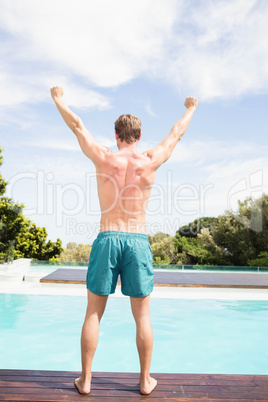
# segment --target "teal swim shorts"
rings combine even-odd
[[[119,274],[121,279],[121,290],[124,295],[135,297],[143,297],[149,295],[153,289],[154,280],[152,251],[146,234],[128,232],[112,231],[104,231],[99,233],[92,246],[86,279],[87,287],[91,292],[100,295],[114,294]]]

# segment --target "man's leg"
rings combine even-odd
[[[82,368],[82,372],[81,376],[75,380],[75,384],[79,392],[83,394],[87,394],[90,392],[91,376],[91,370],[93,358],[97,347],[98,342],[99,330],[99,324],[103,315],[105,308],[107,302],[108,296],[103,296],[97,295],[88,290],[88,302],[86,314],[84,323],[82,328],[81,339],[81,348]]]
[[[150,318],[150,308],[149,304],[150,300],[150,295],[136,298],[131,297],[131,305],[132,311],[136,324],[136,339],[140,362],[140,392],[143,394],[150,394],[157,384],[156,380],[150,377],[150,368],[153,346],[153,335]]]

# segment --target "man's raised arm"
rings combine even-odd
[[[152,161],[155,168],[156,169],[163,163],[168,160],[172,153],[177,143],[185,133],[188,127],[198,103],[197,99],[193,97],[187,97],[184,104],[187,109],[185,113],[181,119],[177,121],[166,138],[164,138],[158,146],[148,151],[143,153],[148,156]]]
[[[62,99],[63,93],[63,89],[58,86],[51,88],[51,95],[61,115],[65,122],[68,126],[74,133],[77,137],[81,148],[85,155],[92,160],[95,165],[101,163],[105,154],[110,151],[107,148],[96,143],[92,136],[89,132],[85,127],[81,119],[76,114],[71,111]]]

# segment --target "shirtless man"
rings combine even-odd
[[[162,140],[158,146],[142,153],[137,152],[136,146],[141,137],[141,122],[137,117],[130,115],[121,115],[115,123],[115,137],[119,151],[112,152],[106,147],[98,144],[83,124],[80,118],[69,109],[62,99],[63,91],[62,87],[52,87],[50,93],[63,119],[76,136],[83,152],[95,164],[99,199],[101,210],[100,232],[93,243],[87,274],[87,284],[88,302],[86,314],[81,336],[82,375],[74,381],[80,394],[88,394],[90,390],[92,361],[97,347],[100,321],[104,312],[109,293],[114,293],[119,273],[121,278],[121,289],[123,294],[130,296],[132,312],[136,323],[136,340],[140,363],[140,393],[149,395],[157,385],[157,381],[150,376],[150,368],[153,345],[153,336],[150,318],[149,298],[153,288],[153,276],[152,253],[146,232],[145,214],[156,172],[160,165],[169,159],[176,145],[187,129],[198,103],[197,98],[189,97],[185,100],[186,111],[184,115],[172,128],[168,136]]]

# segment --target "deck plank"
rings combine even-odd
[[[221,388],[223,392],[228,391],[236,393],[240,393],[245,391],[249,393],[255,393],[256,389],[260,389],[262,393],[268,394],[268,385],[255,385],[239,384],[229,383],[221,384],[217,383],[213,384],[183,384],[180,382],[164,383],[158,379],[158,386],[164,391],[168,391],[171,389],[174,391],[181,391],[183,389],[187,391],[200,391],[205,392],[208,388],[211,389]],[[60,383],[52,382],[39,382],[38,380],[32,381],[13,381],[12,384],[8,381],[0,381],[0,392],[5,393],[5,389],[11,386],[14,390],[17,388],[29,388],[70,389],[74,388],[73,382],[58,382]],[[132,391],[139,390],[139,383],[127,383],[120,379],[120,382],[105,382],[107,381],[100,382],[92,381],[92,389],[97,390],[106,390],[113,389],[128,390],[131,388]]]
[[[222,399],[226,401],[230,398],[236,399],[238,400],[242,398],[249,401],[256,400],[265,401],[267,402],[267,393],[263,393],[258,390],[253,393],[243,392],[235,393],[228,390],[224,393],[219,387],[214,389],[210,389],[203,391],[199,390],[193,391],[185,389],[181,389],[180,391],[155,391],[150,395],[159,398],[170,399],[177,398],[178,401],[182,398],[186,398],[190,399],[193,398],[197,399],[198,398],[202,399],[206,398],[213,399]],[[30,401],[33,395],[40,394],[57,399],[58,397],[71,398],[71,400],[78,395],[76,389],[63,390],[61,389],[40,389],[38,393],[36,389],[30,388],[23,388],[19,393],[20,396],[27,395]],[[128,399],[129,397],[140,400],[141,396],[138,390],[122,390],[118,389],[114,390],[95,390],[93,389],[90,394],[91,397],[98,397],[100,401],[107,397],[113,397],[115,401],[119,398],[124,398]],[[5,401],[10,395],[18,395],[18,391],[10,388],[0,390],[0,399],[3,395]]]
[[[117,397],[116,400],[112,397],[106,397],[101,399],[97,397],[93,397],[81,396],[71,398],[63,396],[47,396],[36,394],[32,394],[32,399],[28,399],[27,395],[14,394],[9,396],[10,397],[4,401],[9,401],[24,402],[22,401],[31,402],[41,401],[48,402],[59,402],[63,401],[78,402],[85,401],[87,400],[91,402],[136,402],[140,401],[155,402],[163,402],[163,398],[142,397],[138,398],[133,398]],[[200,398],[164,398],[164,400],[180,402],[200,402]],[[209,402],[226,402],[226,399],[202,398],[202,401]],[[228,402],[249,402],[249,399],[232,399],[228,398]],[[251,402],[257,402],[262,400],[255,399]],[[267,402],[267,399],[262,401]]]
[[[195,287],[238,288],[268,289],[268,274],[266,273],[226,273],[189,272],[186,273],[181,271],[171,272],[162,272],[154,271],[154,286]],[[65,269],[61,268],[40,279],[40,282],[45,283],[56,283],[79,284],[85,284],[87,271],[86,269]],[[120,284],[120,279],[117,283]]]
[[[220,379],[207,381],[201,380],[165,380],[159,379],[158,376],[154,377],[158,380],[158,384],[161,384],[161,388],[165,389],[167,387],[176,387],[178,383],[182,386],[218,386],[239,387],[247,386],[247,389],[257,387],[261,387],[268,388],[267,381],[256,380],[252,381],[242,380],[238,381],[232,380],[224,380]],[[45,387],[49,386],[52,388],[57,388],[59,383],[64,388],[73,388],[73,380],[69,381],[66,380],[62,381],[41,381],[35,378],[35,379],[31,381],[31,387]],[[22,387],[27,385],[27,382],[21,380],[22,376],[20,379],[15,381],[14,379],[7,378],[0,380],[0,387],[8,386],[12,380],[12,387]],[[109,387],[114,381],[107,379],[103,379],[93,378],[93,387]],[[121,378],[119,383],[123,385],[125,384],[134,386],[138,384],[138,381],[130,379]]]
[[[100,402],[105,401],[152,401],[156,402],[164,399],[171,401],[187,401],[196,402],[201,400],[219,402],[231,401],[235,402],[268,401],[268,376],[260,375],[232,375],[210,374],[163,374],[157,373],[152,375],[158,380],[158,386],[150,396],[142,396],[139,391],[139,373],[93,373],[92,380],[92,387],[90,396],[79,395],[72,381],[81,374],[75,371],[69,372],[60,371],[30,370],[1,370],[0,372],[0,400],[7,401],[78,401],[87,400]]]

